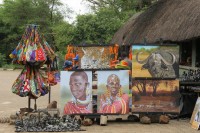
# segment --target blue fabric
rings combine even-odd
[[[78,53],[74,59],[73,57],[73,60],[78,61],[79,60],[79,56]]]
[[[72,65],[72,61],[70,61],[66,60],[64,63],[63,69],[64,68],[71,67]]]

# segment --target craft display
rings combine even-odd
[[[68,45],[67,48],[67,52],[65,56],[65,61],[63,66],[63,70],[73,70],[78,68],[79,66],[78,67],[79,56],[75,49],[76,48],[71,45]]]
[[[131,99],[131,94],[129,94],[129,71],[127,70],[115,70],[111,71],[97,71],[97,76],[98,82],[97,86],[98,90],[97,89],[98,99],[98,113],[109,114],[125,114],[129,113],[129,106]]]
[[[26,65],[19,76],[18,77],[15,81],[12,87],[12,92],[22,97],[30,96],[35,99],[41,96],[43,96],[48,93],[48,84],[45,79],[45,78],[41,72],[40,73],[39,69],[36,69],[33,67]]]
[[[61,117],[56,116],[52,116],[46,111],[41,110],[41,111],[37,112],[39,113],[32,114],[28,116],[24,116],[23,119],[20,119],[16,120],[15,124],[15,128],[16,128],[15,132],[66,132],[71,131],[69,132],[76,131],[86,131],[80,128],[81,126],[80,122],[75,118],[73,118],[69,116],[64,116],[60,118]]]
[[[61,71],[61,107],[60,109],[64,116],[66,113],[67,115],[72,114],[88,114],[93,113],[92,104],[92,71]]]
[[[133,95],[132,102],[132,112],[138,113],[139,112],[157,112],[176,113],[180,113],[180,99],[179,84],[179,80],[133,80],[132,83],[132,97]]]
[[[12,92],[22,97],[29,96],[29,98],[33,98],[35,99],[48,93],[49,90],[48,85],[51,80],[50,79],[51,77],[49,73],[48,75],[49,77],[45,76],[48,74],[45,72],[41,73],[39,69],[44,63],[48,64],[48,65],[52,63],[55,57],[54,51],[51,48],[42,35],[39,34],[39,26],[35,25],[28,25],[18,45],[15,49],[9,56],[13,59],[13,63],[17,63],[19,64],[26,65],[25,66],[21,73],[18,77],[14,83],[12,87]]]
[[[195,70],[191,70],[191,68],[188,72],[184,71],[183,72],[181,76],[180,77],[181,82],[182,81],[189,82],[199,82],[200,80],[200,69]]]
[[[48,74],[48,79],[50,86],[54,86],[55,85],[59,82],[60,82],[60,73],[58,67],[57,58],[56,56],[50,65],[50,70]]]
[[[199,130],[200,128],[200,98],[198,98],[195,105],[192,115],[190,122],[192,124],[192,128]]]
[[[40,66],[44,64],[47,60],[53,60],[55,56],[54,52],[46,41],[44,37],[43,36],[39,34],[39,30],[38,26],[34,25],[28,25],[22,37],[20,42],[19,42],[17,47],[15,49],[10,55],[10,56],[13,60],[13,62],[18,63],[24,65],[28,63],[35,66]]]
[[[133,45],[132,48],[132,54],[133,52],[132,61],[132,77],[135,78],[178,78],[179,76],[179,47],[175,45],[173,46],[158,46],[150,45],[152,46],[144,45]]]

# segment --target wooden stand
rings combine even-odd
[[[51,99],[51,86],[49,84],[49,98],[48,102],[50,105]]]
[[[28,98],[28,112],[31,112],[31,99],[29,95]],[[38,110],[37,109],[36,99],[33,100],[35,100],[34,109],[34,110]]]
[[[28,111],[30,111],[31,101],[30,96],[28,96]]]
[[[100,125],[102,126],[106,126],[107,124],[107,116],[105,115],[101,115],[100,118]]]

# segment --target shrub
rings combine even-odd
[[[0,67],[1,67],[6,64],[6,59],[5,55],[4,55],[0,53]]]

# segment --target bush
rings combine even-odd
[[[57,59],[58,62],[58,66],[59,70],[62,70],[62,68],[64,64],[65,58],[65,54],[61,52],[56,52],[56,53],[58,57],[58,61]]]
[[[24,65],[12,64],[4,64],[2,67],[6,69],[23,69]]]
[[[5,55],[4,55],[0,53],[0,67],[1,67],[6,64],[6,59]]]

